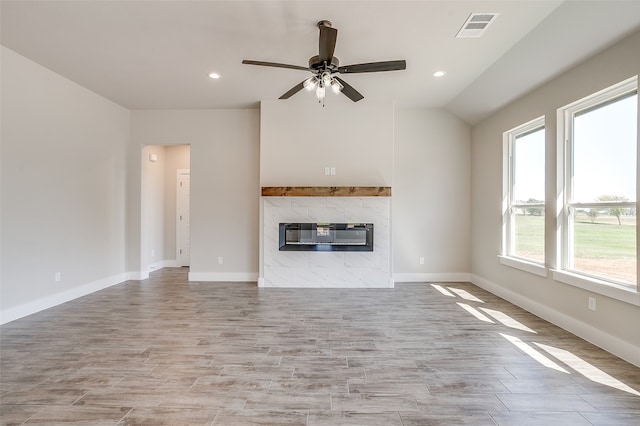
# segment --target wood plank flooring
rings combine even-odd
[[[127,282],[0,327],[1,361],[1,424],[200,425],[632,425],[640,425],[640,369],[468,283],[398,284],[395,289],[259,289],[252,283],[188,283],[186,268],[169,268],[153,273],[148,280]]]

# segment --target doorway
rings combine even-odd
[[[141,266],[142,276],[154,270],[166,267],[190,266],[190,145],[145,145],[142,151],[141,236]]]

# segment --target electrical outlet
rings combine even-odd
[[[425,258],[423,257],[419,257],[419,263],[420,265],[424,265],[425,263]]]
[[[54,276],[55,283],[56,282],[60,282],[61,280],[61,272],[56,272]]]
[[[330,175],[336,175],[336,169],[335,167],[331,167],[330,170]]]
[[[593,311],[596,311],[596,298],[594,297],[589,297],[588,300],[588,308]]]
[[[221,264],[219,265],[223,264],[224,260],[225,259],[221,256],[219,257],[218,258],[218,264]]]
[[[324,170],[324,174],[326,175],[330,175],[330,167],[325,167]]]

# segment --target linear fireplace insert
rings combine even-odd
[[[279,251],[373,251],[373,223],[279,223]]]

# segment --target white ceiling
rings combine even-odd
[[[242,65],[243,58],[305,66],[318,49],[318,20],[329,19],[338,30],[336,53],[343,65],[406,58],[407,70],[382,73],[341,75],[365,96],[365,101],[394,101],[400,107],[445,108],[472,124],[519,96],[625,36],[640,29],[640,1],[482,1],[322,1],[310,0],[288,1],[273,0],[251,1],[1,1],[1,44],[129,109],[254,108],[260,100],[273,100],[309,76],[305,71]],[[456,39],[455,35],[471,12],[496,12],[501,14],[481,38]],[[436,80],[431,74],[440,69],[448,71],[445,77]],[[214,81],[207,76],[213,70],[223,77]],[[302,91],[294,96],[313,99],[313,95]]]

